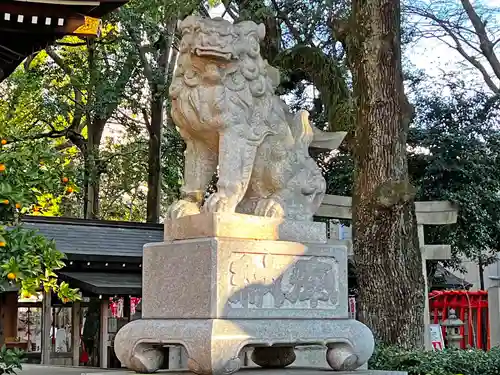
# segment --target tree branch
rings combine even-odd
[[[137,48],[139,52],[140,59],[144,70],[144,74],[146,77],[150,86],[151,87],[154,83],[154,79],[153,70],[150,63],[148,62],[146,54],[147,50],[142,46],[140,44],[136,44]]]
[[[276,1],[277,0],[271,0],[271,2],[276,12],[278,17],[283,20],[283,21],[292,34],[296,40],[297,43],[304,43],[301,36],[300,32],[293,26],[288,17],[285,13],[281,11],[279,6]],[[308,44],[312,46],[309,42]]]
[[[40,122],[43,122],[51,128],[50,132],[45,132],[32,135],[21,138],[13,138],[11,142],[23,142],[32,140],[36,140],[48,138],[53,139],[64,137],[68,139],[81,150],[85,149],[86,142],[84,138],[79,134],[75,132],[71,129],[69,127],[61,130],[57,130],[50,122],[38,119],[30,126],[34,126]],[[61,149],[66,148],[61,145],[56,148]]]
[[[81,92],[79,91],[75,88],[74,91],[75,99],[75,103],[79,104],[75,106],[74,114],[73,119],[69,128],[75,130],[80,131],[81,129],[81,125],[84,112],[83,100]]]
[[[104,167],[113,159],[117,157],[124,156],[132,155],[137,153],[141,151],[142,150],[138,148],[136,149],[131,151],[125,152],[119,152],[115,153],[104,159],[101,159],[100,162]],[[101,171],[104,172],[105,172],[105,170]]]
[[[148,114],[146,109],[144,108],[142,108],[142,113],[144,120],[144,122],[149,133],[151,134],[152,129],[151,126],[149,119],[149,114]]]
[[[436,38],[451,48],[456,50],[461,54],[463,58],[479,71],[483,77],[483,79],[492,92],[496,94],[500,93],[500,89],[493,81],[490,76],[488,72],[482,63],[473,56],[469,55],[463,48],[457,39],[452,37],[454,35],[449,35],[455,42],[455,46],[449,43],[441,37]]]
[[[445,33],[441,36],[433,34],[432,36],[454,49],[470,64],[479,71],[482,76],[485,83],[493,93],[498,94],[500,91],[499,85],[494,82],[490,74],[484,65],[476,57],[471,55],[465,50],[464,45],[470,48],[479,54],[485,57],[496,76],[500,79],[500,64],[493,49],[494,45],[489,39],[484,24],[481,20],[471,4],[469,0],[461,0],[462,5],[465,13],[461,11],[457,14],[449,15],[448,19],[441,18],[437,16],[428,8],[413,6],[406,6],[406,9],[412,13],[420,16],[428,20],[432,26],[441,28]],[[473,44],[466,35],[466,32],[478,38],[479,42],[479,47]],[[459,24],[468,19],[472,24],[474,29],[469,29]],[[444,35],[450,38],[454,41],[454,46],[443,39]],[[457,21],[452,23],[450,20],[454,17],[460,17]]]
[[[498,79],[500,80],[500,62],[495,53],[493,49],[493,42],[489,38],[485,27],[485,23],[482,21],[469,0],[461,0],[462,5],[470,20],[478,36],[480,43],[480,47],[483,54],[488,61],[493,71]]]
[[[66,65],[64,61],[51,47],[47,47],[45,50],[47,53],[52,59],[66,74],[70,79],[71,84],[80,92],[80,94],[84,95],[81,89],[84,86],[75,78],[73,73],[69,66]]]
[[[77,47],[86,46],[88,41],[84,41],[76,43],[75,43],[56,41],[54,44],[58,46]],[[109,40],[94,40],[95,45],[96,44],[107,45],[112,44],[117,42],[118,38],[116,36],[116,38]]]
[[[450,30],[448,34],[455,42],[455,46],[452,46],[443,40],[439,39],[443,42],[447,44],[452,48],[456,49],[463,57],[467,61],[480,72],[483,77],[483,79],[492,92],[496,94],[500,93],[500,89],[493,81],[489,73],[482,63],[477,59],[473,56],[469,55],[464,49],[460,43],[460,42],[453,32]]]
[[[105,114],[106,119],[110,118],[112,114],[118,106],[119,102],[119,98],[122,97],[124,91],[136,67],[137,63],[137,59],[136,55],[132,50],[129,54],[117,79],[115,82],[115,89],[113,92],[113,97],[106,107]]]

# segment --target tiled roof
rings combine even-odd
[[[95,294],[107,295],[111,295],[115,294],[120,295],[130,294],[128,295],[140,296],[142,291],[142,275],[139,273],[120,273],[85,272],[60,272],[59,277],[67,281],[70,285]]]
[[[147,243],[163,241],[163,225],[134,223],[91,221],[75,219],[32,217],[25,217],[24,226],[30,229],[36,229],[48,238],[56,241],[57,249],[65,253],[71,260],[72,255],[137,258],[142,256],[143,246]]]
[[[473,286],[471,283],[466,280],[455,275],[444,267],[440,265],[438,265],[435,273],[430,283],[433,288],[440,289],[444,288],[447,289],[468,289]]]

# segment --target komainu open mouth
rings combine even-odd
[[[228,52],[224,52],[216,49],[200,47],[196,47],[198,48],[195,48],[195,53],[197,56],[204,57],[209,57],[226,60],[228,61],[232,59],[232,53]]]

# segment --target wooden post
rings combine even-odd
[[[50,365],[50,355],[52,350],[51,331],[52,320],[51,297],[51,291],[47,292],[43,291],[42,296],[42,321],[41,344],[41,365]]]
[[[127,321],[130,321],[131,315],[131,300],[130,296],[124,296],[123,299],[123,317],[127,319]]]
[[[418,224],[418,239],[420,248],[422,255],[422,270],[424,278],[424,288],[425,292],[424,309],[424,346],[426,350],[431,350],[430,329],[430,317],[429,294],[429,287],[427,273],[427,257],[425,256],[424,245],[424,224]]]
[[[3,346],[5,342],[4,327],[5,327],[4,316],[4,311],[6,304],[6,300],[5,293],[0,293],[0,346]],[[1,73],[0,71],[0,75],[1,77]]]
[[[101,302],[100,323],[100,368],[108,368],[108,341],[109,337],[108,332],[108,326],[109,304],[109,299],[104,296]]]
[[[457,219],[458,209],[448,202],[444,201],[443,202],[435,201],[433,202],[416,202],[416,214],[417,218],[419,246],[422,254],[422,270],[424,277],[425,286],[424,317],[424,344],[426,350],[432,350],[430,335],[430,322],[429,289],[427,275],[427,260],[447,260],[451,259],[451,245],[426,245],[424,235],[424,225],[447,225],[456,223]]]
[[[73,366],[79,366],[80,360],[80,325],[81,309],[81,305],[80,301],[75,301],[72,306],[72,317],[71,321],[72,325],[71,334],[72,345],[71,346],[72,348]]]
[[[492,285],[488,289],[488,311],[489,315],[490,335],[490,347],[492,348],[500,345],[500,276],[493,276],[489,278],[492,282]]]
[[[3,305],[1,314],[1,318],[3,321],[3,333],[4,339],[10,338],[10,340],[17,337],[18,333],[17,327],[18,321],[18,292],[6,292],[2,293],[3,299]]]

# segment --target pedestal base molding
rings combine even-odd
[[[293,363],[295,357],[293,347],[305,345],[323,345],[327,347],[326,359],[333,370],[340,371],[354,370],[365,364],[373,353],[374,345],[373,335],[366,326],[355,320],[333,320],[319,319],[315,320],[279,319],[248,319],[244,320],[208,319],[141,319],[127,324],[117,333],[114,344],[118,359],[128,368],[140,373],[152,373],[158,370],[162,364],[164,355],[163,345],[183,345],[187,351],[189,358],[188,369],[199,375],[229,375],[239,370],[241,365],[239,357],[240,352],[245,346],[255,347],[254,361],[262,367],[273,368],[285,367]]]

